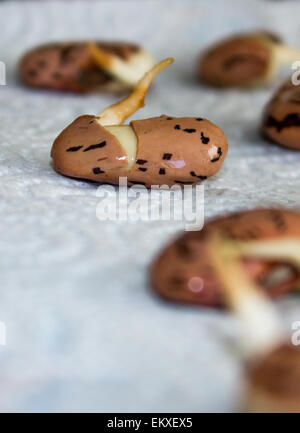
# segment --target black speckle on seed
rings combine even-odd
[[[171,279],[172,283],[177,284],[181,284],[185,281],[184,278],[177,276],[172,276]]]
[[[195,133],[196,131],[196,129],[190,128],[186,128],[182,131],[189,133]]]
[[[281,232],[286,230],[286,224],[284,216],[280,211],[273,209],[269,212],[270,217],[277,230]]]
[[[176,124],[174,127],[175,130],[180,130],[181,128],[179,124]]]
[[[89,124],[92,124],[94,121],[94,119],[90,121]]]
[[[163,158],[161,159],[166,160],[170,160],[172,158],[172,154],[168,153],[164,153],[166,154],[163,154]]]
[[[247,62],[251,62],[256,63],[261,62],[258,55],[256,54],[243,53],[243,54],[232,55],[232,56],[226,59],[223,63],[223,69],[227,71],[239,64],[246,64]]]
[[[210,140],[210,138],[205,136],[204,135],[202,131],[201,134],[201,140],[203,144],[208,144]]]
[[[268,116],[265,122],[265,127],[268,128],[274,128],[278,131],[276,132],[281,132],[284,128],[295,127],[299,127],[300,125],[300,115],[297,113],[291,113],[287,115],[286,115],[284,119],[281,121],[278,120],[272,116]]]
[[[140,167],[137,169],[143,172],[147,171],[147,168],[143,167]]]
[[[194,181],[185,181],[175,180],[176,183],[185,185],[189,185],[194,183]]]
[[[171,117],[167,117],[166,120],[173,120],[173,118]]]
[[[70,54],[74,47],[74,45],[73,44],[62,48],[60,52],[60,62],[63,64],[67,63],[71,60],[70,55]]]
[[[54,72],[52,75],[52,77],[56,80],[61,78],[62,77],[60,73],[58,72]]]
[[[30,69],[32,70],[30,70],[27,72],[29,76],[33,78],[37,76],[38,75],[36,70]]]
[[[191,258],[192,254],[192,252],[190,248],[186,242],[182,240],[183,241],[178,241],[175,245],[177,252],[180,257],[184,259],[188,259]]]
[[[46,62],[43,60],[39,60],[37,64],[39,68],[44,68],[46,66]]]
[[[147,160],[139,159],[136,161],[136,164],[141,165],[145,165],[143,164],[147,163]]]
[[[164,168],[160,168],[159,173],[161,175],[165,175],[165,169]]]
[[[254,239],[252,240],[258,239],[258,237],[254,230],[248,230],[247,229],[246,234],[247,239]]]
[[[218,156],[212,159],[211,161],[212,163],[217,162],[220,158],[222,154],[222,151],[220,147],[219,146],[217,150]]]
[[[100,167],[95,167],[94,169],[93,167],[93,172],[94,174],[98,174],[105,173],[105,171],[101,170]]]
[[[97,144],[91,145],[82,151],[84,152],[100,148],[102,148],[106,145],[106,141],[104,141],[102,142]]]
[[[194,119],[197,121],[203,121],[204,119],[200,117]]]
[[[207,178],[207,176],[204,176],[198,175],[193,171],[191,171],[190,174],[191,176],[196,177],[202,180],[208,179]]]
[[[68,152],[75,152],[81,149],[83,146],[81,145],[82,146],[77,146],[71,147],[66,150]]]
[[[185,282],[184,278],[177,276],[172,276],[169,280],[171,287],[173,290],[177,290],[180,288],[177,286],[183,285]]]

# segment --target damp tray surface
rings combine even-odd
[[[225,131],[230,147],[224,166],[216,176],[205,182],[205,218],[233,211],[268,204],[299,208],[300,172],[300,153],[282,149],[264,141],[258,133],[262,109],[274,90],[273,86],[258,90],[215,90],[196,83],[193,75],[196,56],[209,43],[223,35],[255,28],[278,30],[291,45],[300,45],[300,31],[296,17],[300,17],[300,4],[296,2],[280,2],[228,0],[224,1],[114,1],[9,2],[0,4],[1,58],[7,65],[7,86],[0,86],[0,133],[1,217],[0,232],[1,260],[0,319],[6,325],[6,346],[0,346],[0,411],[236,411],[241,375],[241,361],[234,348],[237,325],[228,315],[219,311],[168,304],[155,297],[149,288],[147,267],[158,250],[184,227],[182,221],[100,221],[95,217],[100,198],[96,195],[98,185],[62,177],[51,168],[49,155],[52,143],[59,132],[77,116],[84,113],[95,114],[116,100],[112,95],[94,94],[82,96],[24,89],[16,80],[16,62],[25,50],[40,43],[65,39],[122,39],[142,43],[159,59],[173,55],[177,62],[159,76],[147,97],[146,105],[135,118],[144,118],[160,115],[207,117]],[[293,320],[300,320],[300,299],[295,296],[275,304],[289,329]]]

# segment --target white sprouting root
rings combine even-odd
[[[252,83],[253,86],[258,85],[258,86],[263,85],[270,82],[275,77],[276,73],[281,67],[286,65],[290,65],[294,62],[300,59],[300,51],[283,43],[275,41],[270,40],[266,35],[259,33],[253,36],[259,41],[265,45],[270,51],[270,57],[269,64],[265,73],[263,77]]]
[[[116,137],[116,138],[122,147],[126,154],[128,163],[127,167],[123,168],[123,170],[130,170],[133,166],[135,162],[136,158],[137,150],[137,137],[133,129],[130,125],[118,125],[114,126],[106,126],[105,129],[111,134]]]
[[[147,70],[148,70],[153,66],[154,62],[153,58],[150,53],[144,50],[139,50],[138,52],[131,55],[128,60],[124,60],[117,56],[111,53],[108,53],[94,42],[90,42],[88,46],[90,53],[97,65],[123,84],[130,88],[134,87]]]
[[[280,321],[272,304],[258,287],[254,281],[252,281],[243,268],[240,259],[241,258],[240,251],[235,242],[224,238],[221,234],[217,233],[211,239],[209,243],[209,252],[224,292],[225,300],[230,307],[241,321],[242,325],[242,332],[240,345],[246,357],[253,357],[264,354],[270,350],[284,339],[282,328]]]
[[[269,240],[249,242],[236,242],[236,247],[239,251],[240,255],[251,257],[271,259],[275,260],[284,261],[288,262],[294,266],[300,269],[300,240],[292,238],[284,238],[286,239]]]
[[[271,80],[276,73],[277,70],[286,65],[290,65],[294,62],[300,59],[300,51],[294,48],[284,44],[278,43],[268,42],[271,52],[271,58],[269,67],[267,71],[266,77],[266,81]]]
[[[174,59],[172,58],[168,58],[163,60],[157,64],[150,70],[145,74],[143,78],[139,81],[136,87],[129,96],[105,109],[97,116],[98,118],[97,120],[100,125],[104,126],[121,125],[124,121],[138,110],[144,106],[144,102],[146,94],[150,85],[153,80],[160,72],[173,63]]]
[[[278,65],[289,65],[295,61],[300,59],[300,51],[294,48],[287,45],[281,44],[279,44],[274,47],[274,50]]]

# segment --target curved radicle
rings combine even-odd
[[[97,116],[98,120],[98,123],[104,126],[121,125],[124,121],[138,110],[144,106],[144,101],[148,90],[152,82],[157,75],[168,66],[173,63],[173,58],[167,58],[156,64],[151,70],[147,72],[144,76],[138,83],[134,90],[130,94],[122,100],[110,106],[105,109]]]
[[[212,236],[209,245],[209,252],[225,295],[224,296],[229,306],[237,315],[241,320],[244,331],[241,345],[248,356],[254,356],[265,353],[284,340],[284,335],[280,321],[276,311],[272,304],[257,284],[246,272],[242,265],[241,258],[246,257],[252,257],[280,261],[290,264],[300,270],[300,241],[293,238],[258,241],[241,242],[230,240],[218,232]]]

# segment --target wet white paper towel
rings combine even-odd
[[[115,100],[114,96],[97,94],[85,96],[65,95],[27,89],[19,85],[15,77],[17,59],[26,49],[43,42],[65,39],[96,38],[127,40],[143,43],[158,59],[174,55],[176,63],[161,74],[147,98],[147,106],[136,115],[140,118],[163,114],[206,117],[223,128],[230,144],[230,152],[220,173],[205,183],[205,213],[209,216],[260,205],[283,205],[295,208],[299,207],[300,154],[279,148],[262,140],[258,132],[262,109],[274,88],[251,91],[214,91],[198,84],[193,77],[195,58],[204,46],[224,34],[254,28],[268,28],[279,32],[292,44],[300,46],[300,2],[275,2],[259,0],[147,1],[89,1],[5,2],[0,5],[1,59],[7,66],[7,85],[0,87],[1,260],[0,319],[6,326],[7,346],[0,346],[0,411],[231,411],[236,409],[241,371],[241,362],[234,349],[236,324],[222,312],[165,303],[152,295],[147,279],[147,268],[154,254],[184,226],[181,222],[138,221],[134,222],[97,221],[96,210],[99,199],[96,195],[97,185],[65,178],[54,172],[50,164],[49,152],[54,138],[75,117],[84,113],[95,114]],[[276,304],[286,326],[300,318],[299,298],[294,297]]]

